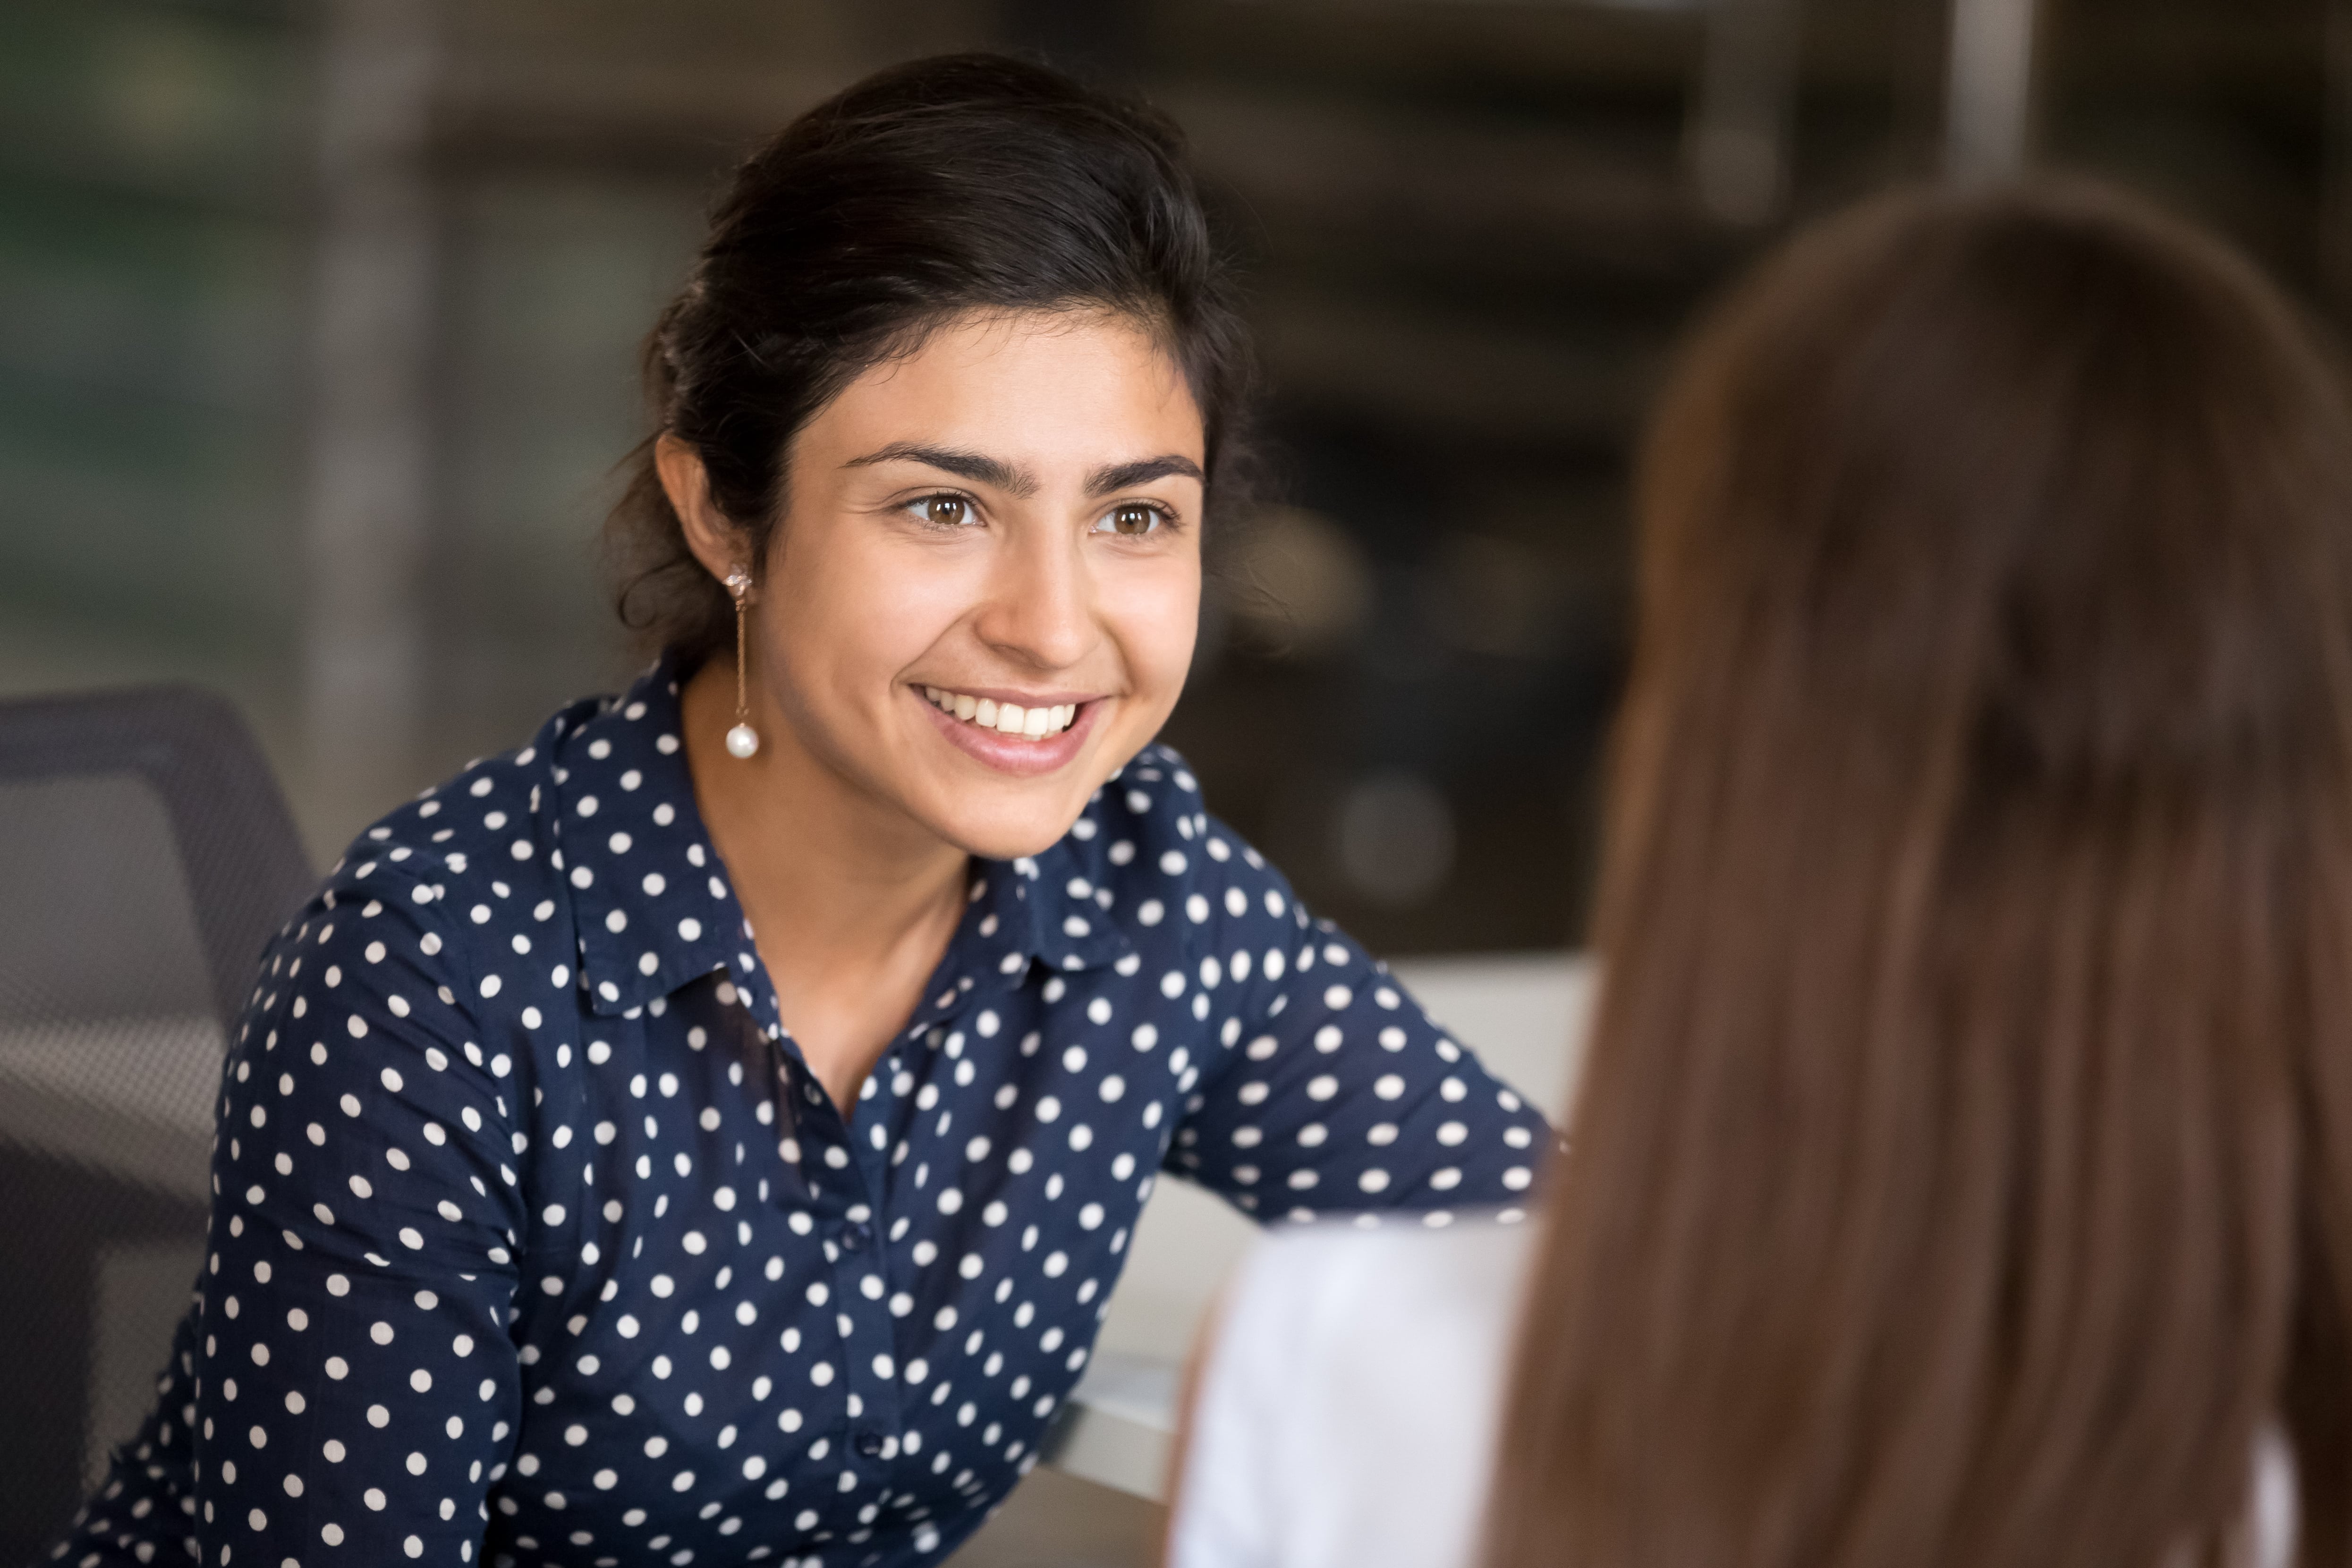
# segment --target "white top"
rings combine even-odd
[[[1171,1537],[1170,1568],[1474,1568],[1522,1286],[1538,1229],[1531,1225],[1477,1222],[1431,1231],[1391,1224],[1367,1232],[1328,1222],[1277,1234],[1257,1247],[1237,1274],[1202,1381]],[[2267,1426],[2257,1437],[2248,1530],[2231,1544],[2230,1560],[2249,1568],[2287,1568],[2294,1559],[2297,1504],[2293,1457],[2279,1430]]]
[[[1534,1227],[1478,1221],[1433,1231],[1391,1224],[1369,1231],[1325,1224],[1277,1234],[1253,1252],[1232,1285],[1213,1356],[1203,1372],[1171,1538],[1171,1568],[1469,1568],[1477,1546],[1503,1381]]]

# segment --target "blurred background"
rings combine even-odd
[[[1578,933],[1591,873],[1595,756],[1619,677],[1625,627],[1627,448],[1675,333],[1725,276],[1790,224],[1891,180],[2053,163],[2117,177],[2221,227],[2331,315],[2352,298],[2352,6],[2340,0],[7,0],[0,7],[0,694],[178,678],[227,692],[262,731],[320,862],[373,816],[477,754],[518,745],[551,707],[629,674],[595,549],[617,463],[644,434],[636,347],[685,268],[715,184],[751,142],[873,67],[950,47],[1011,47],[1147,94],[1187,127],[1249,286],[1271,372],[1272,500],[1236,537],[1171,741],[1193,757],[1215,808],[1289,871],[1309,900],[1384,952],[1554,948]]]

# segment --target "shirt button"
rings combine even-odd
[[[856,1450],[860,1456],[870,1458],[877,1458],[882,1454],[886,1446],[885,1439],[878,1432],[867,1431],[856,1435]]]
[[[863,1222],[856,1222],[845,1227],[840,1239],[840,1245],[844,1251],[853,1253],[862,1250],[872,1239],[872,1230],[870,1225]]]

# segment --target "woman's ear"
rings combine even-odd
[[[746,559],[747,543],[741,533],[712,502],[707,469],[697,449],[675,434],[665,432],[656,438],[656,467],[666,496],[681,524],[686,545],[714,579],[722,580],[738,569],[756,571],[756,563]]]

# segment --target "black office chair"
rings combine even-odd
[[[222,1054],[267,940],[304,899],[314,880],[280,791],[244,723],[223,699],[191,688],[161,688],[0,703],[0,1568],[31,1561],[61,1532],[111,1447],[142,1420],[202,1259],[212,1120]]]

